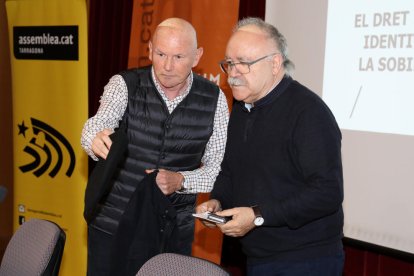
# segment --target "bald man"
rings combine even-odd
[[[112,176],[109,192],[102,196],[93,213],[86,218],[88,225],[88,275],[107,275],[110,269],[109,264],[113,239],[132,194],[148,174],[156,173],[155,182],[161,192],[171,203],[177,213],[178,237],[179,253],[190,255],[194,231],[194,221],[191,216],[194,210],[197,192],[210,192],[220,168],[227,137],[228,108],[225,96],[218,86],[192,72],[192,68],[197,65],[203,53],[203,49],[197,46],[196,32],[192,25],[183,19],[170,18],[158,25],[149,45],[149,55],[152,65],[147,67],[128,70],[113,76],[105,87],[97,114],[86,121],[82,133],[81,144],[90,157],[95,160],[107,158],[112,146],[112,133],[122,130],[126,133],[128,144],[126,153],[116,165],[116,173]]]

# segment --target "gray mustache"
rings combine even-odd
[[[228,77],[227,81],[230,86],[234,86],[243,85],[246,83],[242,80],[237,78],[232,77]]]

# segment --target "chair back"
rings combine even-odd
[[[193,276],[195,275],[200,276],[229,276],[230,274],[218,265],[209,261],[195,257],[182,255],[173,253],[162,253],[153,257],[146,262],[141,268],[135,276]]]
[[[64,248],[66,236],[63,230],[55,223],[45,220],[32,218],[21,225],[13,235],[6,248],[0,267],[0,276],[29,275],[56,276],[58,275]]]

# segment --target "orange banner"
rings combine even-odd
[[[206,0],[182,0],[178,1],[170,0],[134,0],[128,63],[129,68],[144,66],[150,64],[148,57],[149,52],[148,48],[148,44],[157,25],[169,17],[177,17],[182,18],[190,22],[195,28],[197,32],[199,47],[204,47],[204,52],[201,60],[194,71],[219,85],[225,93],[230,107],[232,103],[232,96],[231,91],[226,81],[226,76],[219,67],[218,62],[224,58],[226,44],[234,25],[238,21],[239,0],[220,0],[216,1]]]
[[[190,22],[196,28],[198,39],[198,45],[204,49],[204,53],[198,65],[194,71],[219,85],[226,95],[230,109],[232,105],[232,96],[231,91],[226,81],[226,76],[219,67],[218,62],[224,58],[226,44],[234,25],[238,21],[239,0],[219,0],[215,1],[207,0],[182,0],[178,1],[170,0],[134,0],[128,66],[129,68],[145,66],[151,63],[148,57],[149,52],[148,48],[148,44],[157,25],[169,17],[177,17],[182,18]],[[195,239],[193,245],[193,255],[219,264],[221,260],[222,233],[217,230],[208,229],[196,220]],[[207,199],[206,195],[199,197],[199,201]]]

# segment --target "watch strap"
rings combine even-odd
[[[262,214],[261,213],[258,205],[255,205],[250,207],[253,209],[254,214],[256,218],[258,217],[262,217]]]

